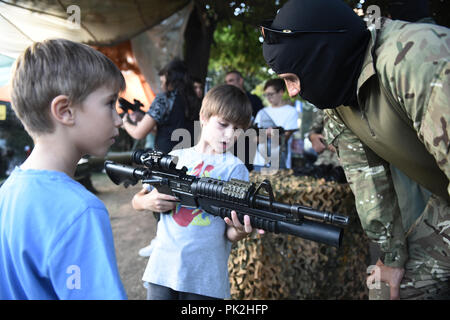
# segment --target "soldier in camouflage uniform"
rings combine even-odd
[[[312,143],[313,149],[318,153],[317,159],[313,165],[326,165],[330,164],[335,167],[340,165],[339,161],[337,157],[336,151],[333,146],[322,144],[322,141],[312,142],[315,140],[323,138],[324,124],[327,119],[323,110],[318,109],[309,132],[308,137]]]
[[[379,29],[367,29],[343,2],[326,0],[298,0],[286,2],[269,27],[263,28],[265,39],[263,46],[264,57],[273,70],[286,81],[289,94],[293,96],[298,94],[326,112],[329,117],[326,127],[326,141],[335,147],[355,197],[356,206],[362,225],[368,236],[380,246],[383,256],[377,263],[378,270],[367,279],[369,283],[377,277],[390,286],[390,298],[413,299],[450,298],[450,166],[448,159],[450,144],[450,32],[448,28],[426,24],[387,20],[380,21]],[[422,214],[415,220],[410,213],[400,211],[390,163],[432,193]],[[321,67],[327,69],[330,81]],[[299,57],[291,57],[294,51]]]

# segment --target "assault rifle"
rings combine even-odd
[[[287,204],[274,201],[274,197],[270,181],[264,180],[257,188],[254,183],[233,179],[226,181],[205,177],[201,178],[186,174],[188,168],[176,169],[177,158],[152,149],[145,151],[139,150],[134,152],[132,156],[132,162],[145,167],[137,167],[127,166],[110,161],[105,161],[105,169],[109,177],[115,184],[134,185],[139,181],[154,186],[159,192],[177,197],[182,205],[188,207],[200,207],[210,214],[222,217],[231,217],[231,211],[235,210],[242,224],[244,215],[249,215],[252,227],[276,233],[284,233],[337,247],[342,243],[343,229],[332,224],[344,226],[349,222],[348,217],[326,212],[318,211],[308,207],[296,204]],[[265,190],[267,194],[262,194],[259,190]]]
[[[131,103],[127,100],[123,98],[119,98],[119,105],[120,109],[124,112],[125,115],[130,110],[133,112],[139,112],[143,114],[145,114],[145,112],[140,108],[144,105],[139,101],[140,100],[134,99],[134,104]]]

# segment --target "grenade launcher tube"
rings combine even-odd
[[[342,229],[330,224],[322,224],[317,222],[304,219],[300,225],[288,223],[283,221],[277,221],[279,232],[285,233],[301,237],[302,238],[337,247],[341,247],[340,246],[342,242],[343,233]]]

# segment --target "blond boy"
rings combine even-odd
[[[107,210],[101,201],[73,179],[78,161],[84,155],[104,156],[116,137],[122,122],[115,109],[117,94],[125,88],[125,82],[118,68],[103,54],[85,45],[60,39],[34,43],[17,59],[12,81],[12,102],[14,110],[35,143],[35,147],[29,157],[21,166],[16,168],[0,189],[0,299],[125,299],[126,295],[118,273],[111,227]]]

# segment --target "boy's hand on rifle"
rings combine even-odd
[[[253,229],[251,225],[250,218],[248,215],[244,215],[244,226],[238,219],[236,211],[232,210],[231,213],[231,219],[225,216],[224,220],[228,227],[226,233],[228,238],[231,242],[235,242],[240,240],[252,233]],[[258,228],[258,233],[263,234],[264,230]]]
[[[168,195],[158,192],[157,189],[153,189],[150,193],[145,188],[140,191],[133,197],[132,204],[133,208],[137,210],[150,210],[156,212],[165,212],[176,208],[176,202],[180,200],[173,196]]]

